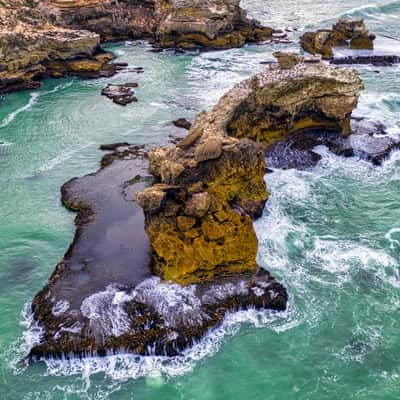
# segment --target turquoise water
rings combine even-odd
[[[398,399],[400,390],[400,262],[400,152],[394,153],[382,168],[375,168],[362,161],[337,157],[320,148],[323,159],[312,172],[278,171],[266,177],[272,196],[261,219],[255,223],[260,242],[259,261],[279,278],[290,291],[289,311],[279,315],[250,312],[232,315],[222,327],[181,358],[171,360],[125,356],[70,362],[50,362],[27,367],[17,363],[26,353],[35,335],[34,329],[25,329],[30,319],[25,307],[43,286],[70,243],[74,232],[73,216],[60,205],[59,187],[68,179],[96,170],[101,154],[99,144],[120,141],[152,144],[165,142],[172,129],[170,121],[179,117],[190,117],[214,104],[220,96],[234,84],[262,68],[259,62],[270,57],[273,47],[259,46],[203,54],[199,56],[149,53],[145,43],[124,43],[110,46],[122,60],[145,68],[145,74],[123,74],[107,80],[82,81],[73,79],[48,80],[40,90],[9,95],[0,102],[0,190],[0,400],[145,399],[358,399]],[[301,29],[328,25],[341,15],[363,16],[375,32],[400,38],[400,2],[380,1],[277,1],[247,0],[244,4],[255,16],[274,26],[296,26]],[[357,113],[386,122],[392,135],[400,136],[400,67],[381,69],[364,67],[360,69],[366,84]],[[100,95],[101,87],[110,82],[138,81],[138,101],[122,109]]]

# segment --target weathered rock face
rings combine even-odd
[[[5,92],[19,89],[37,87],[39,79],[48,76],[60,77],[68,74],[91,78],[115,74],[115,66],[108,64],[111,57],[99,51],[100,40],[118,40],[126,38],[150,38],[156,47],[173,47],[187,49],[199,48],[204,49],[220,49],[243,46],[247,42],[262,41],[272,36],[273,30],[262,26],[256,21],[247,18],[244,10],[239,7],[239,0],[125,0],[118,1],[108,0],[34,0],[30,1],[18,0],[5,0],[0,3],[0,91]]]
[[[40,5],[42,9],[56,25],[62,25],[76,29],[85,29],[99,34],[102,40],[109,41],[130,38],[152,38],[159,19],[155,0],[121,0],[119,1],[105,0],[40,0]]]
[[[0,92],[5,92],[39,86],[37,80],[46,76],[60,77],[68,74],[81,76],[89,78],[103,76],[108,76],[114,73],[114,67],[107,63],[114,57],[110,54],[99,50],[100,39],[98,35],[87,31],[54,27],[37,8],[37,3],[32,2],[32,6],[28,6],[22,0],[5,0],[0,7]]]
[[[77,0],[52,0],[41,3],[56,24],[61,24],[78,29],[83,28],[100,34],[103,40],[113,40],[125,38],[152,38],[159,47],[176,47],[188,49],[196,47],[217,49],[243,46],[247,42],[262,41],[272,36],[273,29],[262,27],[257,21],[247,18],[244,10],[239,7],[240,0],[124,0],[117,2],[106,0],[81,1]]]
[[[184,284],[214,280],[217,276],[256,271],[257,241],[250,218],[260,216],[268,196],[263,178],[265,173],[264,146],[257,142],[268,145],[305,129],[321,128],[338,132],[345,136],[350,132],[350,114],[357,104],[358,95],[363,86],[360,78],[354,70],[333,69],[313,58],[309,64],[300,57],[285,57],[281,54],[279,60],[284,63],[284,69],[275,64],[250,79],[243,81],[222,97],[211,111],[198,116],[186,137],[174,147],[161,147],[149,153],[150,171],[161,182],[137,194],[137,200],[144,210],[146,217],[146,226],[153,252],[153,271],[164,279]],[[288,58],[292,61],[296,58],[297,64],[293,61],[288,67]]]
[[[273,29],[263,27],[259,22],[246,18],[246,12],[239,7],[240,0],[170,0],[160,7],[163,15],[157,33],[157,41],[161,47],[176,47],[190,49],[195,47],[219,49],[243,46],[247,42],[263,41],[272,37]]]
[[[357,19],[353,20],[349,19],[341,19],[334,25],[333,25],[331,30],[319,30],[315,32],[307,32],[299,39],[304,50],[312,54],[321,54],[325,60],[333,58],[333,47],[345,47],[349,46],[352,49],[365,49],[372,50],[375,37],[375,35],[369,32],[362,19]]]

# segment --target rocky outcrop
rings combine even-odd
[[[146,172],[147,163],[146,152],[141,146],[132,146],[126,143],[102,145],[103,150],[110,151],[102,160],[101,169],[94,174],[71,180],[62,187],[62,199],[65,206],[77,213],[75,238],[64,257],[55,270],[46,286],[34,298],[32,308],[35,323],[41,331],[40,341],[30,350],[29,359],[36,360],[45,357],[66,357],[94,355],[102,356],[123,351],[144,355],[163,355],[174,356],[191,346],[223,321],[227,313],[247,308],[282,310],[286,308],[287,296],[286,289],[266,271],[222,277],[213,281],[196,285],[183,286],[165,281],[151,274],[150,265],[150,244],[144,229],[144,214],[134,200],[135,194],[151,183],[152,179]],[[191,205],[196,213],[207,206],[208,200],[198,195],[196,204]]]
[[[268,196],[263,178],[265,171],[264,151],[265,147],[305,129],[320,129],[337,132],[346,137],[350,132],[350,114],[357,104],[359,92],[363,87],[360,77],[354,70],[330,68],[317,59],[305,60],[298,55],[278,53],[278,65],[272,65],[264,71],[237,85],[224,96],[211,111],[199,115],[185,138],[174,147],[161,147],[149,152],[150,171],[160,182],[137,194],[137,200],[144,210],[146,218],[146,230],[149,237],[153,253],[153,272],[166,280],[171,280],[183,284],[211,281],[217,277],[240,273],[257,271],[256,257],[258,245],[251,219],[260,215]]]
[[[99,49],[100,38],[97,34],[87,31],[56,27],[49,22],[38,8],[35,2],[30,3],[19,0],[4,0],[0,6],[0,93],[40,86],[38,80],[46,76],[59,77],[67,75],[74,75],[89,78],[112,75],[115,71],[114,66],[107,63],[114,57],[110,54]]]
[[[374,46],[375,35],[369,32],[362,19],[341,19],[328,30],[319,30],[315,32],[307,32],[301,37],[300,42],[303,49],[312,54],[321,54],[324,59],[329,59],[333,58],[333,47],[348,47],[352,49],[363,49],[372,50]]]
[[[239,5],[239,0],[123,0],[119,1],[107,0],[3,0],[0,4],[0,93],[21,89],[38,87],[40,79],[47,76],[57,77],[73,75],[89,78],[95,78],[114,75],[118,67],[108,62],[113,58],[110,54],[102,52],[99,47],[100,41],[118,40],[126,38],[138,39],[143,38],[151,40],[156,48],[173,47],[183,49],[222,49],[242,46],[246,43],[262,41],[273,36],[273,30],[262,26],[257,21],[247,18],[245,12]]]
[[[264,27],[256,21],[247,18],[244,10],[239,7],[239,0],[124,0],[117,2],[109,0],[92,0],[88,1],[70,0],[50,0],[42,2],[42,6],[56,23],[79,29],[83,28],[100,34],[103,40],[113,40],[127,38],[148,38],[153,40],[157,46],[190,49],[197,47],[218,49],[243,46],[247,42],[261,41],[271,37],[273,30]]]
[[[347,138],[337,132],[329,132],[318,130],[308,130],[297,133],[284,140],[275,143],[267,147],[266,152],[266,161],[269,171],[274,168],[285,169],[297,169],[304,170],[315,166],[322,158],[314,149],[317,146],[326,146],[329,150],[337,155],[347,157],[356,157],[368,161],[377,166],[382,165],[383,161],[388,158],[392,151],[400,148],[400,141],[388,135],[384,126],[371,120],[352,118],[351,123],[352,132]]]
[[[237,85],[223,97],[212,110],[199,114],[185,138],[173,147],[159,147],[147,152],[143,148],[122,143],[101,147],[111,152],[104,157],[99,172],[68,182],[62,189],[63,203],[78,213],[76,238],[46,286],[33,300],[34,319],[42,330],[41,340],[31,350],[30,359],[92,354],[103,355],[122,351],[140,354],[177,355],[222,322],[227,313],[247,308],[285,310],[288,292],[269,273],[259,268],[256,262],[258,244],[251,220],[260,215],[268,196],[264,180],[265,166],[264,152],[266,145],[311,128],[324,128],[344,137],[348,134],[348,121],[363,85],[356,71],[331,68],[315,59],[308,62],[295,54],[277,54],[280,63]],[[152,176],[146,176],[146,164]]]

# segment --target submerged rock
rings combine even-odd
[[[321,54],[324,59],[329,59],[333,58],[333,47],[348,47],[352,49],[357,49],[372,50],[374,46],[375,35],[369,32],[362,19],[348,19],[344,18],[339,20],[330,30],[327,29],[319,30],[315,32],[306,32],[300,39],[300,44],[304,50],[312,54]]]
[[[113,100],[113,102],[119,105],[126,105],[133,102],[137,101],[134,90],[133,89],[139,86],[137,83],[127,83],[123,84],[109,84],[102,90],[101,94]]]
[[[336,58],[330,61],[333,64],[339,65],[352,64],[367,64],[376,66],[380,67],[381,66],[391,66],[395,64],[400,64],[400,56],[394,55],[378,55],[358,56],[349,56]]]

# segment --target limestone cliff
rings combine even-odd
[[[301,130],[319,128],[336,131],[346,135],[350,132],[350,114],[357,104],[359,92],[363,88],[362,81],[355,70],[332,68],[315,59],[308,61],[296,55],[276,54],[280,62],[251,78],[240,83],[222,97],[212,110],[199,115],[186,137],[175,146],[158,148],[149,153],[150,171],[160,182],[138,194],[137,200],[144,210],[146,218],[146,228],[153,251],[153,271],[164,279],[186,284],[212,280],[219,276],[256,271],[257,240],[252,225],[252,218],[260,215],[268,196],[263,178],[265,173],[264,147]]]

